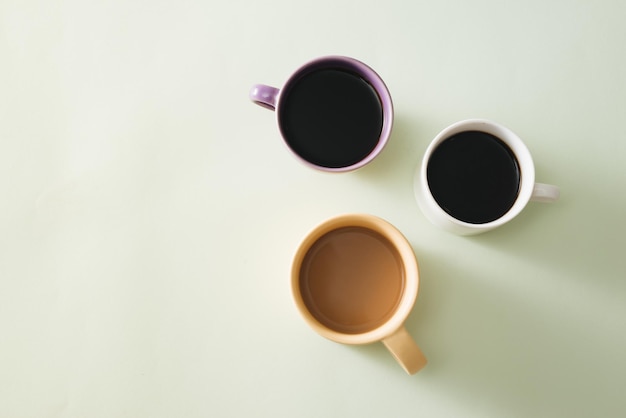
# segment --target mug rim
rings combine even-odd
[[[473,232],[480,232],[492,229],[507,223],[517,216],[525,207],[530,200],[535,183],[535,171],[533,159],[527,147],[518,135],[508,128],[496,122],[486,119],[466,119],[451,124],[438,133],[428,146],[421,160],[421,165],[418,170],[419,182],[422,192],[420,197],[418,192],[418,201],[420,205],[427,204],[429,209],[436,211],[436,216],[444,219],[455,226],[459,226]],[[506,144],[515,156],[519,167],[520,175],[520,182],[518,195],[509,210],[495,220],[484,223],[472,223],[463,221],[446,212],[436,201],[433,196],[427,178],[427,167],[432,154],[439,144],[456,134],[469,131],[479,131],[493,135]],[[419,199],[426,199],[426,203]]]
[[[355,170],[371,162],[385,147],[390,137],[393,123],[393,104],[390,92],[383,80],[370,66],[354,58],[338,55],[330,55],[316,58],[307,62],[294,71],[283,85],[278,94],[275,109],[277,125],[283,141],[293,154],[303,163],[309,167],[328,172],[346,172]],[[383,123],[377,144],[370,153],[356,163],[347,166],[337,167],[327,167],[315,164],[304,158],[292,148],[280,120],[282,111],[282,94],[296,81],[305,74],[316,69],[325,68],[332,68],[333,65],[337,67],[346,69],[356,73],[370,84],[376,93],[380,101],[383,115]]]
[[[419,274],[417,260],[411,245],[401,232],[394,226],[383,219],[373,215],[356,213],[349,213],[332,217],[320,223],[308,232],[299,245],[293,258],[291,270],[291,287],[292,297],[301,315],[311,328],[324,337],[333,341],[346,344],[366,344],[382,340],[392,334],[403,326],[415,303],[419,288]],[[315,318],[304,303],[300,289],[300,271],[304,258],[313,244],[326,234],[344,227],[362,227],[376,232],[382,235],[393,245],[401,258],[404,275],[404,282],[403,291],[395,311],[387,321],[374,329],[361,333],[351,334],[337,331],[323,324]]]

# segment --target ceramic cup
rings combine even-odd
[[[473,119],[458,122],[446,128],[437,135],[427,148],[415,175],[414,188],[417,201],[424,215],[434,224],[448,231],[462,235],[471,235],[486,232],[509,222],[521,212],[529,201],[554,202],[559,198],[559,190],[556,186],[535,182],[535,168],[530,152],[519,137],[507,128],[489,120]]]
[[[356,59],[340,56],[326,56],[306,63],[292,74],[281,89],[261,84],[254,85],[248,95],[254,103],[275,111],[278,127],[285,143],[297,158],[310,167],[329,172],[343,172],[357,169],[372,161],[383,149],[390,136],[393,120],[393,108],[390,94],[383,81],[373,69]]]
[[[403,368],[410,374],[417,373],[426,363],[426,359],[417,345],[405,328],[404,323],[414,305],[418,292],[419,278],[417,261],[410,244],[396,228],[383,219],[367,214],[345,214],[326,220],[309,232],[296,251],[291,270],[291,286],[293,298],[300,313],[311,328],[324,337],[343,344],[365,344],[382,341]]]

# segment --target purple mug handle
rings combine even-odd
[[[249,98],[256,104],[260,106],[271,110],[275,110],[278,96],[280,90],[274,87],[269,86],[261,84],[255,84],[251,89],[249,94]]]

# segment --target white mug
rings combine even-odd
[[[471,119],[455,123],[441,131],[429,145],[417,169],[414,184],[414,190],[419,207],[430,222],[448,231],[461,235],[472,235],[489,231],[510,221],[522,211],[529,201],[552,202],[558,200],[560,192],[557,186],[535,182],[535,168],[530,152],[520,138],[508,128],[491,121],[479,119]]]

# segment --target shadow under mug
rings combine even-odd
[[[311,328],[325,338],[344,344],[365,344],[382,341],[406,372],[412,375],[425,366],[426,360],[420,349],[405,328],[404,323],[412,309],[417,298],[419,281],[417,260],[410,244],[396,228],[383,219],[368,214],[345,214],[326,220],[309,232],[301,243],[294,256],[291,273],[291,288],[294,301],[303,318]]]
[[[419,207],[430,222],[450,232],[462,235],[472,235],[489,231],[510,221],[522,211],[529,201],[552,202],[558,200],[560,193],[559,188],[553,185],[535,182],[535,168],[530,152],[520,138],[509,129],[492,121],[481,119],[470,119],[455,123],[441,131],[428,146],[415,174],[414,191]]]
[[[281,89],[261,84],[254,85],[248,95],[254,103],[271,110],[275,110],[278,126],[284,141],[294,155],[306,165],[326,172],[343,172],[355,170],[369,163],[382,151],[390,136],[393,120],[393,107],[390,93],[380,76],[367,65],[355,59],[341,56],[326,56],[308,62],[292,74]]]

